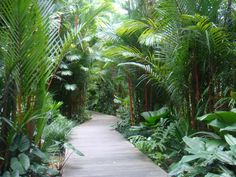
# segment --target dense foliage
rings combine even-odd
[[[1,38],[0,42],[1,48],[0,52],[1,72],[0,77],[1,83],[0,87],[1,91],[0,100],[0,111],[1,116],[0,121],[0,175],[7,176],[55,176],[59,175],[59,169],[49,167],[52,162],[52,158],[56,151],[60,154],[64,152],[65,148],[71,148],[71,145],[64,147],[67,133],[74,126],[64,118],[64,123],[68,124],[67,129],[61,129],[62,138],[56,137],[51,137],[47,140],[49,132],[44,132],[44,128],[51,123],[50,127],[57,124],[54,122],[61,117],[58,111],[62,103],[55,102],[48,90],[57,71],[59,66],[70,47],[72,42],[78,35],[74,33],[68,33],[61,39],[59,32],[60,22],[57,17],[54,2],[41,0],[25,0],[27,1],[15,0],[11,1],[7,0],[0,1],[0,19],[1,23],[0,30]],[[54,150],[46,151],[50,144],[55,146]],[[42,139],[43,135],[45,139]]]
[[[122,119],[116,124],[116,129],[125,135],[132,143],[173,176],[186,176],[227,177],[236,175],[235,167],[236,153],[236,115],[235,110],[236,96],[236,72],[235,68],[236,50],[235,38],[236,34],[236,3],[231,0],[126,0],[121,2],[113,0],[55,0],[1,0],[0,5],[0,91],[0,175],[7,176],[58,176],[64,165],[63,159],[66,148],[70,148],[79,155],[83,155],[70,144],[66,143],[69,134],[76,122],[84,122],[89,116],[87,109],[117,115]]]
[[[131,92],[129,92],[130,115],[117,124],[117,129],[123,133],[136,146],[164,168],[170,171],[170,175],[181,176],[235,176],[234,152],[235,119],[234,110],[230,111],[235,105],[234,97],[235,93],[235,61],[235,6],[234,2],[221,0],[215,1],[206,0],[202,1],[176,1],[172,0],[164,1],[131,1],[124,5],[128,12],[128,17],[114,31],[118,38],[113,45],[109,46],[104,53],[106,57],[112,58],[119,66],[124,69]],[[158,112],[150,112],[163,106],[167,106],[171,112],[169,116],[162,115],[158,122],[157,118]],[[135,111],[148,111],[141,114]],[[140,115],[144,116],[140,123]],[[132,126],[136,122],[136,126]]]

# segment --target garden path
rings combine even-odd
[[[81,157],[74,154],[71,155],[64,168],[63,177],[167,177],[168,175],[162,169],[157,166],[148,158],[138,150],[130,143],[120,134],[114,130],[113,131],[112,125],[117,121],[117,117],[102,114],[98,113],[93,113],[91,120],[83,124],[76,127],[72,130],[70,143],[71,143],[82,152],[85,156]]]

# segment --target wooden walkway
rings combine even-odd
[[[117,120],[114,116],[110,116],[102,114],[94,113],[92,117],[93,119],[73,129],[70,142],[71,143],[82,152],[86,156],[80,157],[73,154],[69,159],[66,164],[64,168],[64,177],[167,177],[168,175],[162,169],[157,166],[143,154],[111,127]]]

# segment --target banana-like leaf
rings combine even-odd
[[[153,111],[145,112],[141,113],[141,116],[144,117],[145,120],[149,123],[154,124],[159,120],[162,118],[166,118],[170,112],[168,108],[166,107],[165,107],[161,108],[161,109],[157,111]]]
[[[236,132],[236,113],[232,111],[218,111],[213,113],[207,114],[197,118],[199,120],[205,122],[210,126],[214,128],[220,132]]]
[[[207,123],[211,122],[212,120],[217,119],[223,122],[228,123],[236,123],[236,113],[234,112],[222,111],[218,111],[213,113],[207,114],[197,118],[198,120],[203,121]]]
[[[229,134],[226,134],[224,137],[227,143],[231,146],[235,146],[236,144],[236,138],[233,136]]]

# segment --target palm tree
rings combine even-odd
[[[157,11],[151,16],[139,19],[129,20],[122,25],[118,30],[118,34],[124,38],[129,38],[132,43],[126,43],[125,46],[111,49],[109,53],[114,53],[113,56],[118,56],[126,59],[125,64],[129,64],[140,67],[146,71],[142,78],[149,78],[150,81],[154,81],[155,85],[164,86],[171,96],[171,100],[170,105],[174,105],[180,114],[180,117],[184,116],[190,118],[192,127],[196,127],[196,122],[195,117],[204,113],[213,111],[216,102],[225,88],[222,84],[224,79],[225,68],[231,70],[232,66],[232,44],[230,35],[221,28],[222,21],[222,16],[217,14],[224,4],[224,1],[200,1],[197,3],[194,1],[179,1],[169,0],[167,1],[160,1],[156,3],[156,7]],[[145,55],[143,48],[147,49],[152,53],[149,55]],[[224,64],[224,68],[220,67]]]
[[[60,16],[61,21],[60,30],[60,35],[63,37],[65,33],[71,30],[73,34],[77,34],[77,38],[74,38],[72,45],[68,49],[64,58],[63,59],[62,63],[58,68],[56,75],[56,77],[52,80],[52,84],[50,90],[54,95],[54,99],[58,101],[63,101],[64,103],[62,107],[62,113],[71,118],[82,122],[86,117],[85,108],[86,110],[87,96],[87,89],[89,74],[91,47],[96,43],[96,20],[99,15],[109,7],[103,4],[98,6],[94,6],[85,1],[79,0],[74,0],[70,4],[60,3],[61,7],[57,12]]]
[[[0,169],[8,166],[11,154],[9,150],[17,135],[27,135],[31,142],[37,145],[40,144],[41,135],[46,124],[51,110],[54,109],[51,103],[51,99],[48,93],[48,86],[50,79],[54,74],[71,41],[75,37],[72,35],[68,35],[64,42],[59,38],[58,31],[58,21],[52,17],[54,10],[54,6],[53,1],[33,0],[4,0],[0,2],[0,12],[1,26],[0,30],[1,38],[1,75],[2,87],[0,107],[1,113],[1,138],[0,142],[1,146],[0,156],[6,160],[0,162]]]

